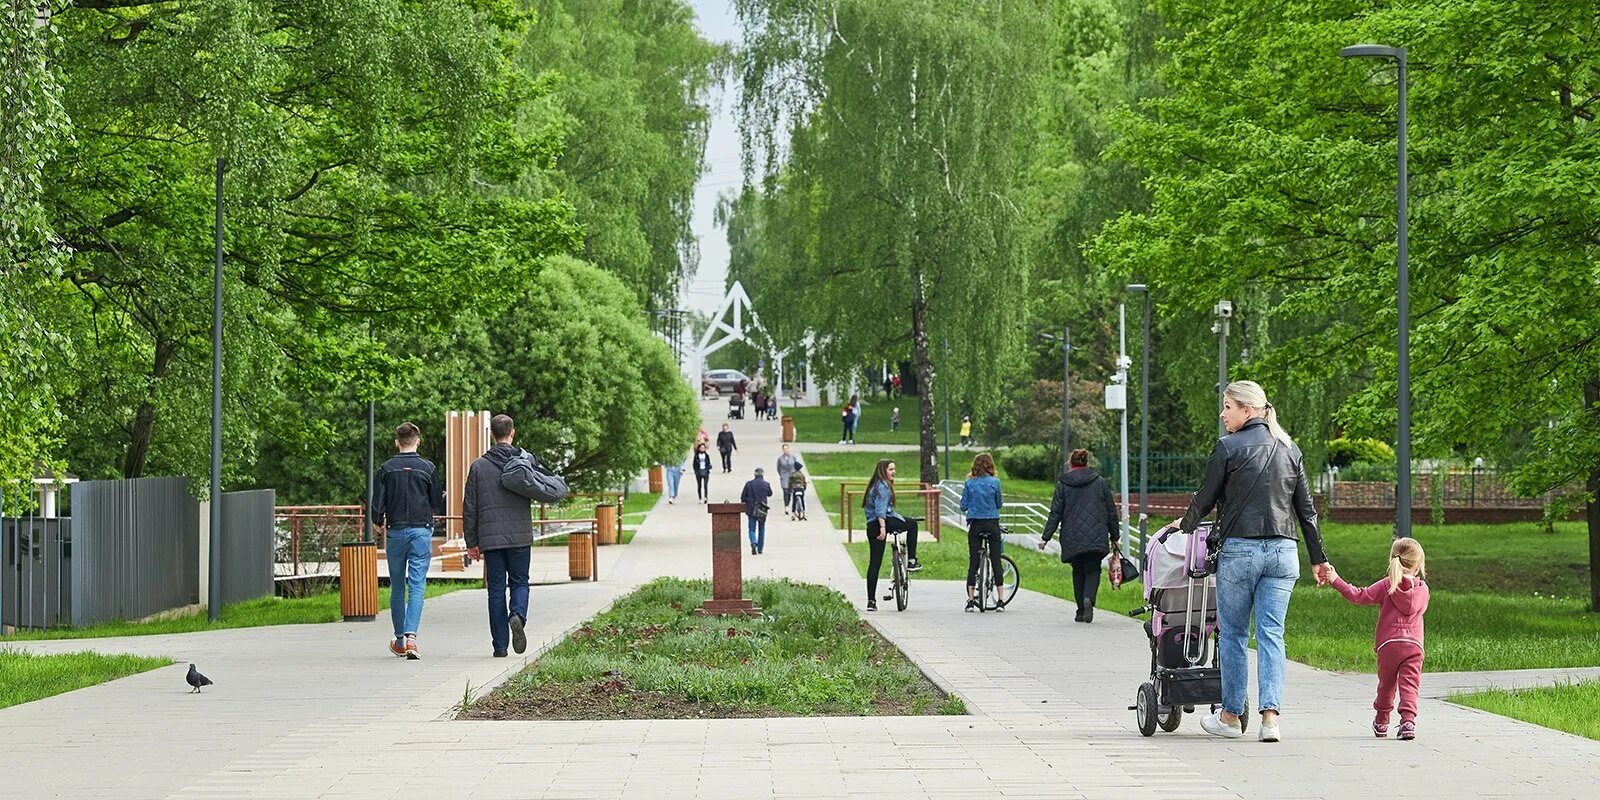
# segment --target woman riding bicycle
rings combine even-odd
[[[867,537],[870,553],[866,580],[868,594],[867,611],[876,611],[876,587],[890,530],[907,533],[908,571],[916,571],[921,568],[916,558],[917,546],[917,523],[895,513],[893,483],[895,476],[895,463],[889,459],[880,459],[866,488],[863,504],[867,519]]]
[[[996,610],[1003,610],[1005,599],[1001,594],[1000,577],[1003,573],[1000,559],[1003,547],[999,519],[999,510],[1003,505],[1002,491],[992,456],[988,453],[981,453],[975,457],[961,496],[960,507],[966,516],[968,525],[969,561],[967,576],[967,602],[964,610],[971,612],[980,608],[977,597],[980,548],[981,542],[988,541],[988,554],[996,591]]]

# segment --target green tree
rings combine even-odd
[[[1362,40],[1406,45],[1411,57],[1411,271],[1414,431],[1419,455],[1447,455],[1462,448],[1494,455],[1529,495],[1579,486],[1588,500],[1594,609],[1600,608],[1600,306],[1596,304],[1600,165],[1593,115],[1600,88],[1600,20],[1592,3],[1498,2],[1490,14],[1477,2],[1438,0],[1399,6],[1370,2],[1293,7],[1253,0],[1218,3],[1172,0],[1159,6],[1175,31],[1163,79],[1168,91],[1130,118],[1116,153],[1150,174],[1151,208],[1110,224],[1094,251],[1116,270],[1148,269],[1174,305],[1196,314],[1219,297],[1247,295],[1273,329],[1247,371],[1274,384],[1318,387],[1339,402],[1338,419],[1351,434],[1392,440],[1395,423],[1394,69],[1338,59],[1339,47]]]
[[[748,153],[764,154],[765,192],[786,224],[763,226],[783,239],[763,249],[773,256],[760,263],[766,290],[756,302],[781,307],[819,333],[815,360],[822,377],[846,375],[857,367],[910,355],[925,402],[920,404],[921,479],[935,482],[935,362],[949,397],[986,400],[996,393],[997,366],[1018,340],[1018,326],[1005,310],[1018,308],[1027,280],[1016,199],[1017,175],[1027,152],[1028,126],[1018,124],[1033,108],[1039,73],[1041,17],[1036,3],[903,0],[737,0],[735,6],[746,29],[741,109]]]
[[[59,422],[56,388],[63,376],[52,368],[47,352],[64,344],[47,327],[57,310],[48,300],[49,285],[61,266],[61,246],[43,202],[45,166],[68,134],[68,121],[60,101],[60,83],[50,63],[49,7],[19,0],[10,0],[0,8],[0,95],[4,98],[0,105],[0,343],[0,450],[0,484],[33,477],[35,462],[47,456]]]
[[[54,294],[72,301],[57,326],[77,349],[64,359],[80,388],[62,401],[73,421],[64,452],[85,474],[136,476],[153,471],[199,473],[205,458],[208,407],[213,159],[227,158],[227,402],[230,479],[250,470],[258,430],[303,421],[273,414],[284,389],[355,383],[367,397],[381,390],[400,362],[370,345],[368,328],[397,320],[404,326],[444,325],[464,307],[505,302],[545,255],[576,246],[571,207],[558,198],[514,191],[530,171],[554,163],[564,131],[558,126],[516,130],[515,116],[548,91],[548,83],[515,71],[506,52],[529,21],[508,2],[243,0],[139,2],[80,2],[58,16],[65,105],[77,132],[47,172],[45,208],[72,253]]]

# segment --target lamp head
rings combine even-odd
[[[1125,287],[1125,291],[1138,292],[1147,292],[1148,288],[1146,284],[1130,284]]]
[[[1404,48],[1398,48],[1390,46],[1374,44],[1356,44],[1345,47],[1340,50],[1340,56],[1344,58],[1380,58],[1400,60],[1404,61],[1406,52]]]

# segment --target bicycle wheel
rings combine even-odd
[[[992,572],[988,558],[986,548],[980,548],[977,583],[976,588],[978,606],[980,613],[985,612],[994,608],[992,592],[993,580]]]
[[[1002,570],[1001,581],[998,587],[1001,606],[1009,605],[1020,585],[1020,572],[1015,562],[1008,556],[1002,554],[1000,558]]]
[[[908,582],[907,557],[903,548],[897,547],[894,554],[893,575],[893,582],[896,606],[898,611],[904,611],[907,607],[909,586]]]

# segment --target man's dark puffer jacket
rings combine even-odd
[[[1303,456],[1297,445],[1277,443],[1264,419],[1253,418],[1235,432],[1219,439],[1209,458],[1202,482],[1179,526],[1186,532],[1192,531],[1214,507],[1218,509],[1219,529],[1225,538],[1282,538],[1298,540],[1303,532],[1311,564],[1327,562],[1318,526],[1318,518],[1303,465]]]
[[[521,452],[520,448],[508,443],[497,443],[470,467],[463,495],[463,529],[466,546],[488,550],[529,547],[533,540],[531,500],[501,486],[501,477],[507,463]],[[535,458],[532,465],[537,469],[542,469]]]

